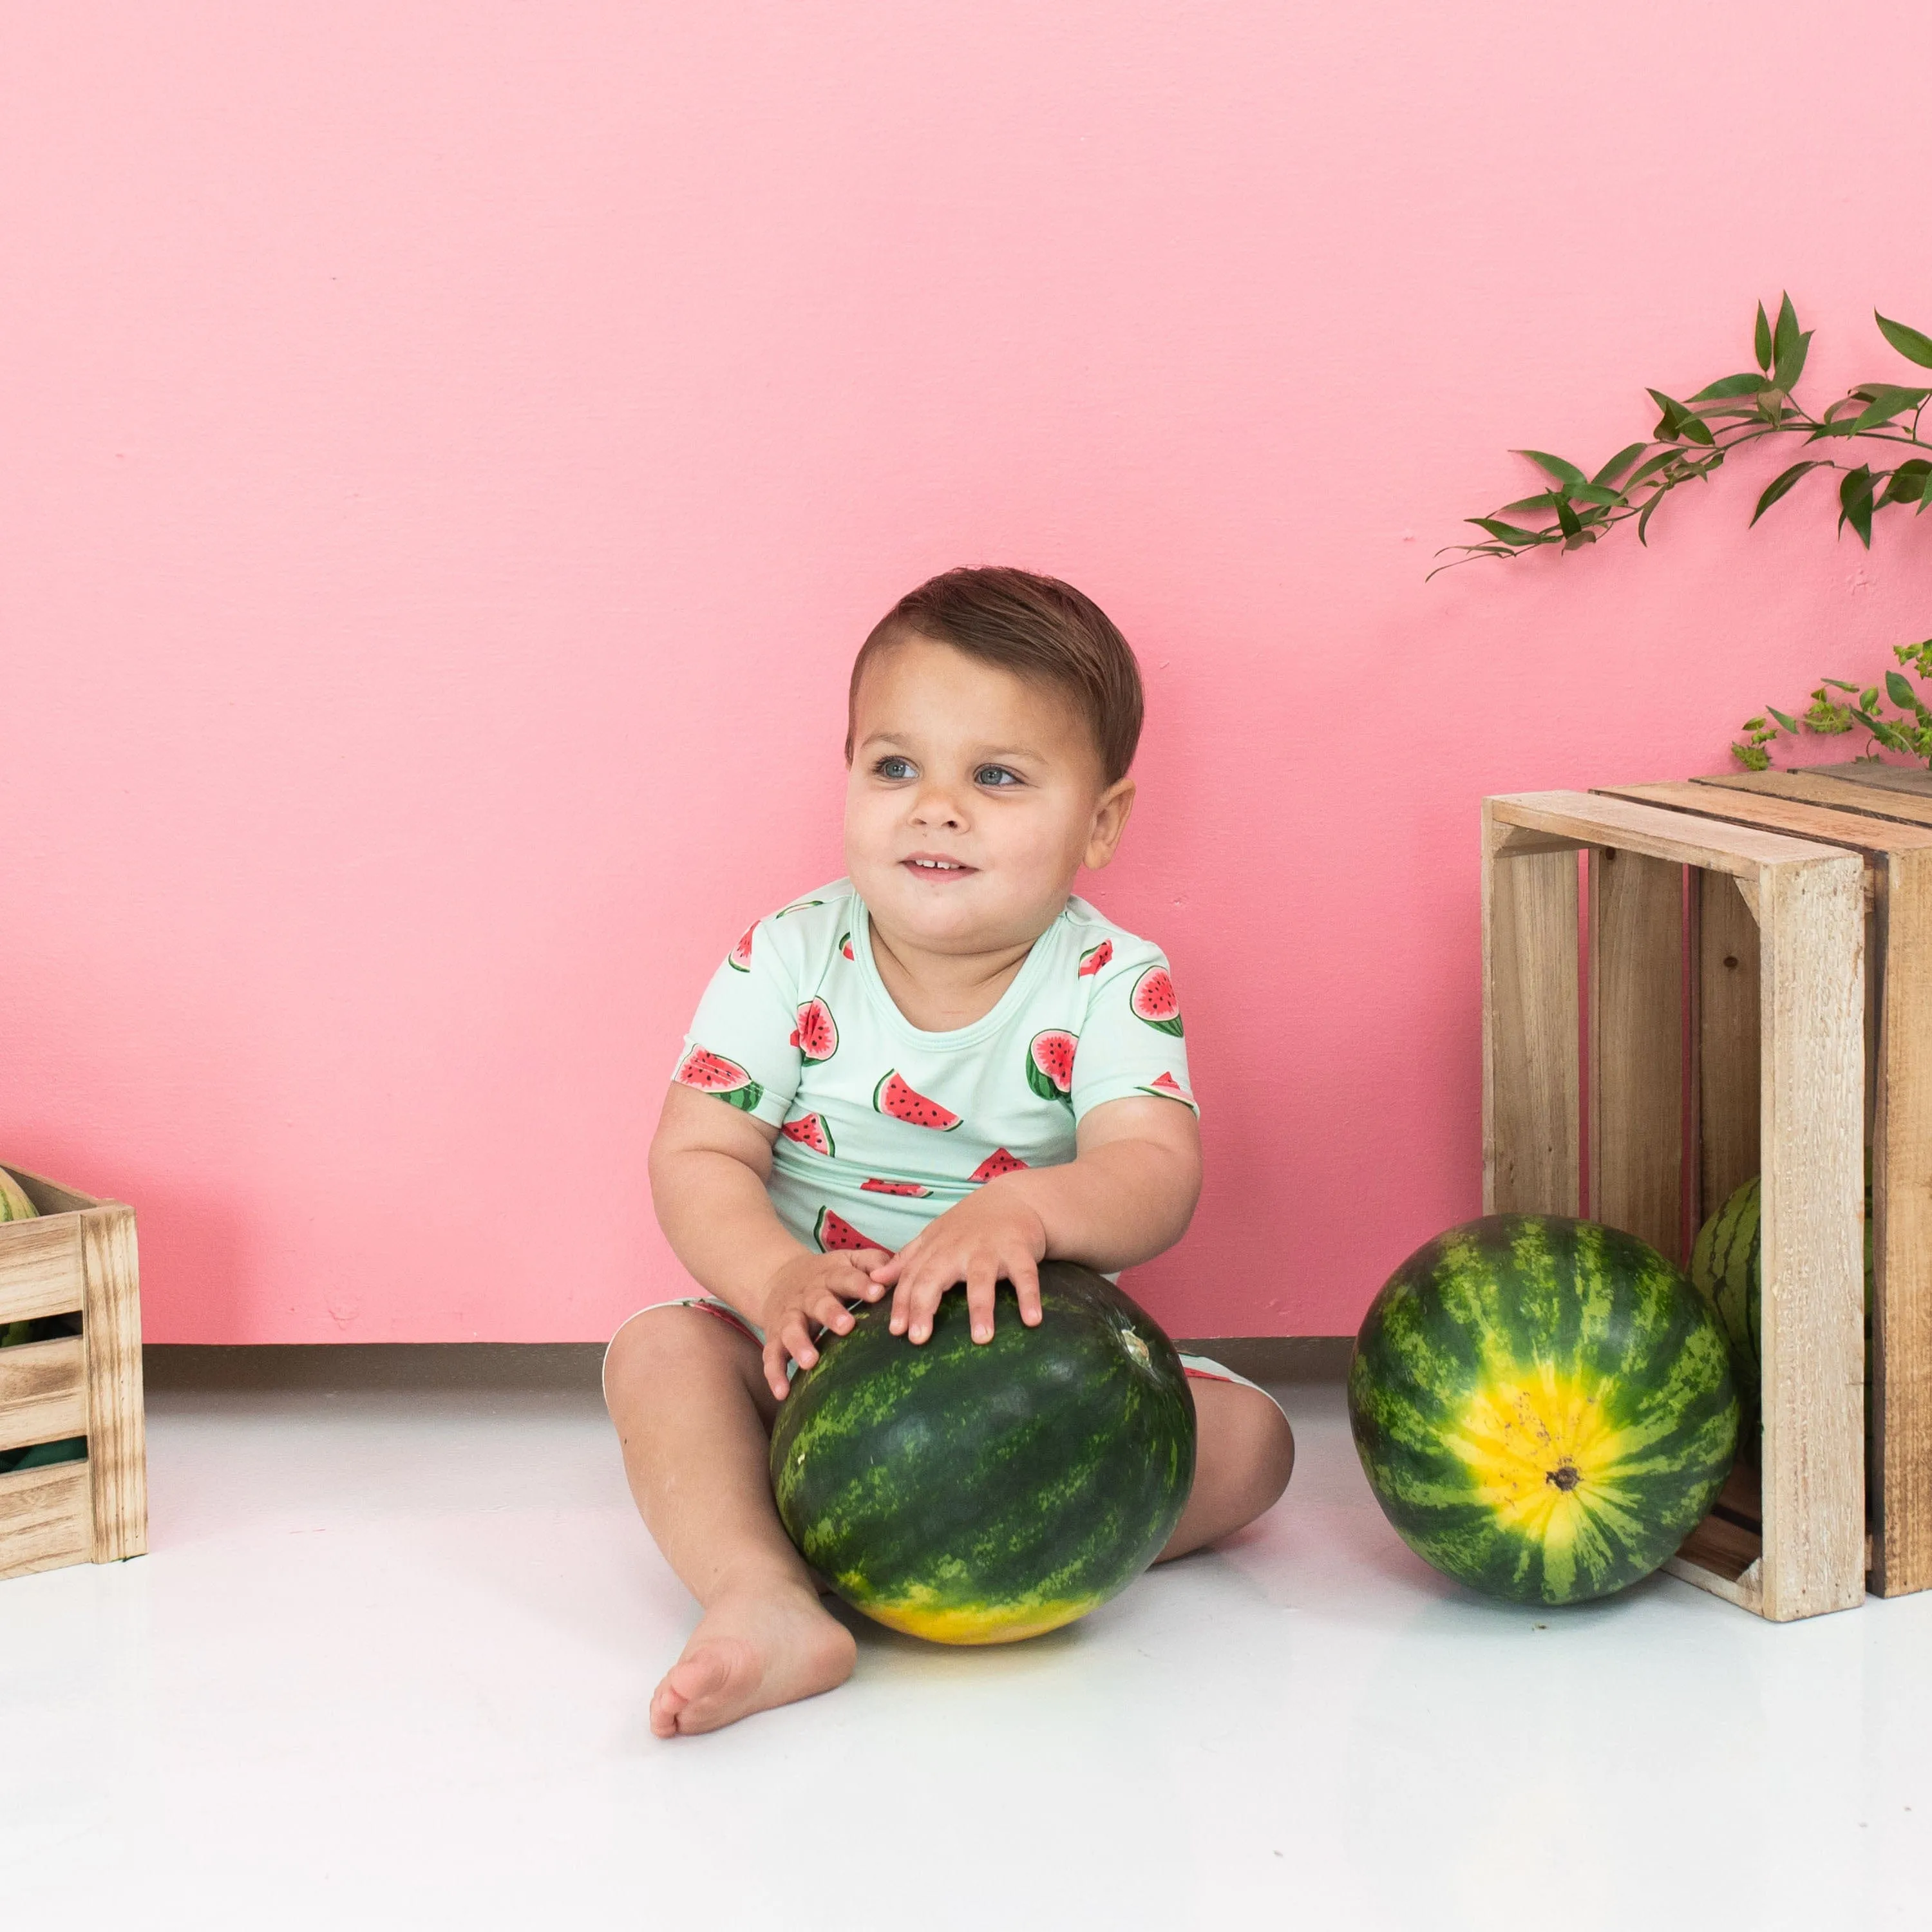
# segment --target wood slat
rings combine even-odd
[[[1486,815],[1483,878],[1484,1199],[1485,1212],[1580,1212],[1580,1090],[1578,960],[1579,871],[1574,846],[1499,857],[1496,831]]]
[[[1492,824],[1519,827],[1587,844],[1604,844],[1678,864],[1695,865],[1754,880],[1762,866],[1801,862],[1831,856],[1832,848],[1777,832],[1712,819],[1694,819],[1684,813],[1616,797],[1572,790],[1501,796],[1486,801]]]
[[[1672,1259],[1683,1257],[1683,1064],[1682,904],[1685,875],[1679,863],[1633,851],[1598,848],[1589,854],[1591,1218],[1634,1234]]]
[[[86,1462],[56,1465],[0,1475],[0,1580],[86,1561],[89,1554],[92,1530]]]
[[[86,1435],[88,1427],[86,1370],[82,1340],[78,1335],[0,1348],[0,1450],[16,1448]]]
[[[0,1223],[0,1324],[79,1311],[84,1296],[79,1216],[62,1214],[53,1218]]]
[[[1804,801],[1833,809],[1918,825],[1932,825],[1932,800],[1846,783],[1806,770],[1716,776],[1692,781],[1702,787]]]
[[[1880,1070],[1873,1136],[1874,1229],[1872,1394],[1875,1428],[1872,1588],[1886,1595],[1932,1587],[1932,853],[1914,850],[1889,856],[1882,908],[1884,972],[1877,1053]]]
[[[1872,759],[1810,768],[1824,779],[1907,795],[1916,795],[1932,803],[1932,771],[1922,766],[1903,766],[1888,765]]]
[[[86,1276],[84,1332],[86,1349],[88,1454],[92,1474],[92,1558],[96,1562],[114,1561],[142,1553],[147,1547],[144,1404],[135,1221],[132,1210],[117,1202],[92,1208],[81,1216]]]
[[[1763,1061],[1761,1124],[1764,1508],[1763,1615],[1778,1622],[1857,1604],[1864,1592],[1862,1220],[1864,962],[1862,861],[1841,853],[1810,863],[1767,868],[1760,880]]]
[[[1879,854],[1894,850],[1932,849],[1932,824],[1920,826],[1873,816],[1826,800],[1799,800],[1755,789],[1749,792],[1708,782],[1687,782],[1600,788],[1606,795],[1784,832],[1800,838]]]
[[[1695,1054],[1698,1126],[1696,1219],[1700,1223],[1760,1171],[1760,935],[1757,920],[1726,876],[1702,870],[1693,875],[1698,898]]]

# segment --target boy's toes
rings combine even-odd
[[[660,1736],[700,1732],[730,1720],[755,1688],[760,1672],[758,1658],[752,1646],[741,1640],[720,1639],[704,1644],[681,1658],[662,1680],[652,1701],[651,1721],[653,1732]]]

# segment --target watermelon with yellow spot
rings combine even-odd
[[[819,1362],[797,1377],[778,1413],[770,1466],[781,1520],[806,1560],[852,1606],[889,1627],[940,1642],[982,1645],[1014,1641],[1070,1623],[1120,1591],[1150,1563],[1170,1537],[1191,1489],[1196,1449],[1193,1400],[1174,1347],[1151,1319],[1113,1284],[1078,1264],[1047,1261],[1039,1269],[1043,1320],[1036,1329],[1022,1324],[1012,1288],[1000,1283],[992,1340],[975,1344],[963,1295],[942,1298],[931,1339],[918,1346],[890,1333],[888,1304],[856,1307],[852,1330],[824,1340]]]
[[[1733,1462],[1740,1409],[1727,1343],[1714,1314],[1684,1274],[1628,1234],[1568,1216],[1502,1215],[1466,1223],[1426,1244],[1400,1266],[1372,1304],[1358,1336],[1347,1386],[1350,1417],[1360,1462],[1384,1514],[1412,1550],[1439,1570],[1487,1595],[1526,1604],[1562,1604],[1602,1597],[1636,1582],[1666,1562],[1708,1510]]]

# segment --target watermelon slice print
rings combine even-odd
[[[896,1070],[890,1070],[876,1085],[872,1102],[876,1110],[895,1120],[940,1132],[951,1132],[960,1125],[962,1117],[916,1092]]]
[[[1111,962],[1114,951],[1111,940],[1106,940],[1082,954],[1076,976],[1090,976],[1097,974]]]
[[[791,913],[822,905],[824,902],[816,898],[793,902],[780,909],[772,916],[776,919],[782,918]]]
[[[751,968],[753,944],[756,928],[755,924],[747,929],[728,956],[728,963],[734,970],[748,973]]]
[[[854,961],[855,958],[850,934],[848,932],[840,936],[838,942],[838,950],[842,957],[849,961]]]
[[[1034,1094],[1043,1099],[1060,1100],[1071,1108],[1071,1083],[1078,1036],[1065,1030],[1050,1030],[1037,1034],[1029,1044],[1026,1072],[1028,1083]]]
[[[790,1043],[800,1049],[804,1064],[812,1066],[830,1059],[837,1052],[838,1034],[831,1011],[822,998],[814,998],[797,1009],[798,1024],[790,1036]]]
[[[1142,974],[1135,984],[1131,997],[1132,1009],[1136,1016],[1155,1029],[1174,1036],[1181,1036],[1184,1030],[1178,998],[1170,975],[1164,967],[1153,967]]]
[[[988,1156],[968,1178],[969,1184],[982,1184],[1008,1173],[1026,1169],[1028,1165],[1000,1147]]]
[[[784,1124],[780,1130],[786,1138],[809,1150],[829,1157],[835,1155],[836,1149],[830,1131],[819,1114],[814,1112]]]
[[[814,1226],[814,1238],[821,1251],[826,1252],[875,1249],[891,1253],[888,1244],[872,1240],[856,1229],[828,1205],[821,1208]]]
[[[923,1185],[914,1183],[872,1178],[866,1179],[860,1183],[861,1190],[898,1196],[921,1197],[929,1196],[932,1190]]]
[[[675,1082],[714,1095],[747,1113],[755,1110],[763,1097],[764,1089],[742,1066],[700,1047],[692,1047],[673,1076]]]
[[[1151,1083],[1141,1087],[1138,1090],[1143,1093],[1178,1101],[1198,1112],[1198,1108],[1191,1094],[1169,1072],[1163,1072]]]

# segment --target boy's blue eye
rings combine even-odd
[[[975,784],[991,788],[1008,788],[1021,782],[1018,776],[1006,768],[992,764],[980,767],[975,775]]]
[[[913,774],[914,769],[910,760],[898,755],[889,754],[878,760],[874,767],[875,775],[888,780],[898,780],[910,778]]]

